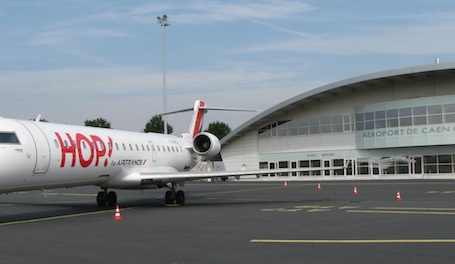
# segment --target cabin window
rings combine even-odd
[[[146,145],[147,151],[150,151],[150,149],[148,145]]]
[[[115,143],[116,150],[119,150],[118,143]]]
[[[13,132],[0,132],[0,143],[16,144],[20,144],[19,139],[18,141],[17,135]]]
[[[126,152],[126,147],[124,143],[122,143],[124,151],[125,150]]]
[[[59,144],[57,140],[55,138],[54,141],[56,148],[59,148]]]
[[[137,152],[138,150],[139,152],[139,148],[137,144],[135,144]]]
[[[133,149],[132,145],[130,143],[129,145],[131,152]]]

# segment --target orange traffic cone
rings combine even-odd
[[[402,200],[401,195],[399,190],[398,190],[396,195],[396,199],[397,201],[401,201]]]
[[[358,195],[358,191],[356,186],[354,186],[353,194],[356,195]]]
[[[115,216],[114,215],[114,220],[122,220],[120,213],[120,210],[118,205],[116,205]]]
[[[289,186],[288,185],[287,181],[285,181],[284,184],[285,187]]]
[[[322,189],[320,183],[318,183],[317,188],[318,191],[321,191]]]

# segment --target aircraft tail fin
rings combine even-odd
[[[193,114],[190,125],[189,130],[190,137],[193,138],[202,131],[203,121],[204,116],[207,111],[205,103],[203,101],[197,100],[194,105],[193,112]]]
[[[241,111],[254,112],[258,112],[261,110],[243,109],[234,108],[214,107],[208,107],[203,101],[199,100],[196,100],[193,108],[190,108],[171,112],[165,113],[166,115],[184,112],[193,111],[193,115],[191,121],[188,132],[192,139],[193,138],[201,132],[202,132],[203,122],[204,117],[205,113],[209,110],[230,111]]]

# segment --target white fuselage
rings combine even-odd
[[[197,156],[192,150],[191,140],[174,136],[150,133],[131,132],[108,129],[57,124],[49,123],[0,118],[0,192],[6,192],[86,185],[97,185],[103,188],[126,188],[137,189],[154,187],[141,185],[140,173],[165,173],[189,170],[197,163]]]

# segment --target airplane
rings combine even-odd
[[[178,136],[155,133],[143,133],[92,127],[59,124],[29,120],[23,120],[0,118],[0,193],[75,187],[89,185],[99,186],[102,190],[97,194],[96,203],[100,207],[117,205],[117,194],[109,189],[132,189],[136,190],[168,188],[165,194],[165,204],[185,205],[185,193],[181,190],[177,190],[178,186],[183,187],[185,182],[201,179],[210,179],[216,181],[222,178],[273,173],[293,172],[312,169],[292,169],[217,171],[193,171],[196,165],[219,154],[221,149],[220,141],[215,135],[202,131],[204,114],[209,110],[245,111],[240,109],[208,107],[203,101],[197,100],[192,108],[193,114],[188,132]],[[186,109],[167,113],[171,114],[191,110]]]

